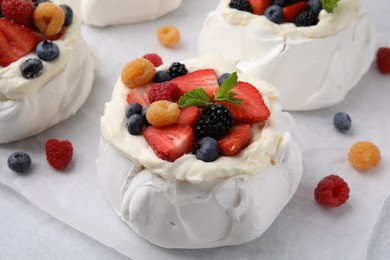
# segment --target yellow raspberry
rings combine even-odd
[[[147,110],[146,115],[147,121],[154,126],[158,127],[162,127],[170,125],[174,123],[178,118],[180,114],[180,108],[179,108],[177,103],[172,102],[164,100],[160,100],[155,102],[151,104]]]
[[[177,27],[173,26],[162,26],[164,27],[160,27],[157,31],[157,36],[160,43],[169,48],[171,48],[177,45],[180,41],[180,32]]]
[[[65,14],[63,9],[57,5],[53,3],[49,2],[43,2],[37,6],[33,13],[33,20],[34,24],[40,32],[48,36],[52,36],[57,34],[61,32],[65,21]]]
[[[349,159],[349,161],[354,168],[359,171],[364,172],[362,171],[367,171],[374,168],[378,165],[381,160],[381,158],[380,151],[376,145],[370,142],[357,142],[351,147],[348,155]]]
[[[135,88],[146,84],[151,82],[156,73],[155,67],[149,60],[142,58],[138,58],[126,64],[122,72],[121,76],[121,80],[124,85],[130,88]]]

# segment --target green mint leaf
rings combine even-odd
[[[215,96],[214,100],[217,101],[225,101],[238,104],[242,104],[241,100],[237,98],[234,98],[237,94],[233,92],[232,91],[235,86],[236,86],[238,78],[237,73],[238,72],[234,72],[225,80],[219,88]]]
[[[204,89],[200,88],[196,89],[194,89],[188,92],[181,96],[178,103],[179,103],[179,107],[182,108],[190,106],[206,106],[212,104],[211,101],[211,97],[206,93]]]
[[[340,0],[321,0],[322,5],[323,9],[324,9],[329,13],[333,13],[335,9],[336,8],[339,1]]]

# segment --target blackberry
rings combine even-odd
[[[198,119],[195,126],[195,136],[200,139],[204,137],[211,137],[215,139],[219,139],[225,135],[233,125],[233,118],[230,111],[223,105],[211,105],[206,107],[202,110],[201,114]]]
[[[295,20],[295,22],[294,22],[297,27],[303,27],[316,25],[318,20],[318,14],[313,13],[312,11],[306,10],[298,15]]]
[[[232,8],[252,13],[253,11],[251,6],[248,0],[231,0],[230,4],[229,2],[229,7]]]
[[[169,75],[170,73],[171,78],[174,78],[185,75],[189,72],[188,71],[184,64],[177,62],[173,62],[170,66],[168,70]]]

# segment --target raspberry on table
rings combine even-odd
[[[149,60],[142,58],[137,58],[126,64],[122,71],[121,78],[122,83],[126,86],[130,88],[135,88],[146,84],[151,82],[156,73],[155,67]]]
[[[148,122],[152,125],[158,127],[162,127],[170,125],[174,123],[178,118],[180,114],[180,109],[177,103],[175,103],[168,101],[164,100],[160,100],[155,102],[150,105],[146,112],[146,117]]]
[[[151,103],[152,103],[159,100],[165,100],[173,102],[177,102],[182,94],[181,90],[177,85],[176,83],[167,81],[169,82],[166,82],[153,84],[151,88],[148,93],[148,98],[150,102]]]
[[[33,28],[32,17],[32,15],[34,11],[34,6],[32,1],[30,0],[2,0],[4,1],[0,1],[1,5],[1,9],[4,16],[6,18],[13,21],[18,24],[23,25],[29,28]]]
[[[347,183],[340,177],[336,175],[331,175],[322,179],[318,184],[314,192],[315,199],[319,204],[330,207],[338,207],[345,203],[348,199],[350,190]]]
[[[148,60],[156,67],[158,67],[163,64],[162,58],[158,55],[154,53],[149,53],[151,54],[146,54],[142,57]]]
[[[350,164],[357,170],[361,172],[367,171],[372,169],[374,168],[380,163],[381,159],[380,151],[376,145],[370,142],[363,141],[365,142],[358,142],[356,143],[350,148],[348,156]]]
[[[38,5],[33,13],[33,18],[34,24],[40,32],[48,36],[52,36],[60,33],[64,25],[65,21],[65,13],[63,9],[57,5],[53,3],[49,2],[45,2]]]
[[[68,166],[72,159],[73,153],[73,147],[71,142],[67,140],[60,141],[60,140],[53,139],[49,139],[46,143],[46,157],[49,164],[50,165],[54,168],[58,170],[62,170],[66,168]]]
[[[166,47],[171,48],[177,45],[180,41],[181,35],[180,37],[180,32],[178,28],[174,26],[164,26],[157,29],[157,37],[161,44],[162,44]]]
[[[390,48],[384,47],[382,47],[378,49],[376,56],[376,61],[378,70],[383,74],[389,74],[390,72]]]

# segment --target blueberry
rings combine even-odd
[[[310,9],[313,13],[318,15],[323,8],[322,9],[322,5],[321,0],[309,0],[308,3],[308,5]]]
[[[222,74],[218,79],[218,83],[220,87],[224,81],[232,74],[229,73],[226,73]]]
[[[198,143],[195,152],[197,159],[201,160],[205,162],[211,162],[216,160],[219,154],[219,149],[218,142],[214,139],[210,137],[203,137]]]
[[[333,120],[334,125],[337,129],[338,130],[342,132],[348,131],[351,127],[351,125],[352,123],[350,118],[349,115],[343,112],[339,112],[335,114]]]
[[[46,2],[53,2],[49,0],[36,0],[34,3],[34,8],[35,8],[40,4]]]
[[[28,79],[31,79],[36,77],[42,74],[43,69],[43,65],[41,60],[37,58],[30,58],[23,63],[21,67],[21,72],[24,77]]]
[[[30,169],[31,165],[31,159],[29,155],[23,152],[16,152],[12,154],[11,154],[8,159],[8,167],[12,170],[19,173],[24,173],[28,171]]]
[[[141,114],[142,110],[142,106],[138,103],[134,102],[130,104],[129,104],[126,109],[126,117],[129,118],[134,114]]]
[[[290,4],[289,0],[273,0],[272,5],[276,5],[282,7],[282,8]]]
[[[284,17],[283,11],[281,7],[276,5],[271,5],[265,10],[264,15],[271,21],[277,24],[283,23]]]
[[[37,56],[42,60],[47,61],[51,61],[57,58],[59,54],[59,49],[57,45],[53,42],[48,40],[45,40],[38,43],[36,49]]]
[[[65,4],[60,4],[59,7],[60,7],[64,10],[65,16],[64,26],[68,26],[72,23],[73,17],[73,12],[72,8]]]
[[[144,125],[146,126],[150,126],[150,124],[147,119],[146,117],[146,113],[149,107],[150,106],[147,106],[143,108],[141,114],[142,117],[144,121]]]
[[[138,135],[142,132],[144,125],[144,121],[141,115],[139,114],[134,114],[128,119],[127,123],[127,127],[128,131],[131,135]]]
[[[166,71],[157,71],[153,79],[153,82],[160,83],[168,81],[171,79],[171,75]]]

